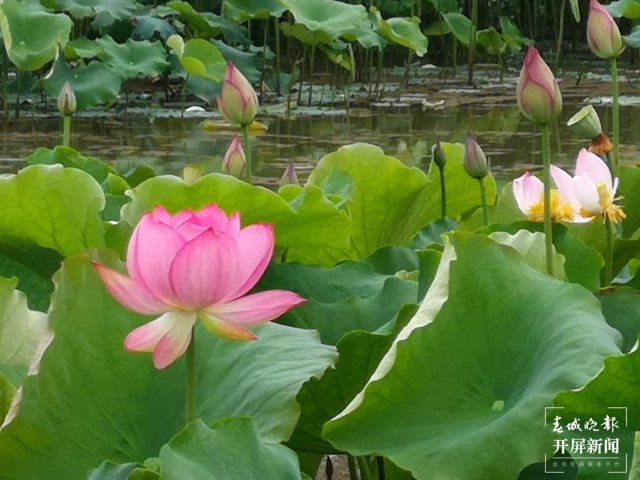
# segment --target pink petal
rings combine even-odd
[[[575,176],[587,176],[595,185],[604,184],[610,192],[612,189],[612,177],[609,169],[606,164],[602,161],[600,157],[582,148],[579,153],[576,162]]]
[[[139,327],[129,333],[125,339],[124,344],[125,349],[129,351],[150,352],[154,350],[162,337],[173,328],[173,323],[172,312],[168,312],[154,320]]]
[[[526,173],[513,181],[513,193],[520,209],[525,215],[529,215],[530,207],[539,201],[544,189],[542,181],[528,172],[524,172]]]
[[[153,354],[153,362],[156,368],[162,369],[174,362],[178,358],[186,351],[190,342],[193,327],[197,318],[195,312],[170,312],[171,318],[171,329],[164,334],[157,344]]]
[[[129,309],[142,314],[156,314],[168,311],[168,306],[158,298],[144,285],[139,283],[128,277],[110,269],[98,263],[92,262],[93,265],[109,292],[124,306]]]
[[[233,285],[233,289],[229,289],[229,294],[219,301],[224,302],[240,297],[249,291],[258,281],[266,269],[271,259],[274,246],[274,241],[273,226],[265,224],[255,224],[242,229],[236,237],[238,245],[238,249],[237,254],[240,261],[237,270],[228,273],[233,273],[233,277],[228,281]]]
[[[130,241],[127,254],[127,267],[132,279],[139,283],[143,284],[156,296],[168,304],[175,304],[176,296],[172,289],[169,278],[169,270],[174,257],[187,241],[167,223],[171,221],[165,217],[166,211],[156,208],[152,214],[145,214],[135,229]]]
[[[595,215],[602,213],[602,210],[600,205],[599,194],[596,186],[591,179],[585,176],[575,176],[573,179],[574,190],[575,194],[583,209]]]
[[[217,305],[212,305],[206,309],[206,312],[225,322],[236,324],[255,324],[273,320],[297,305],[307,301],[293,292],[282,290],[270,290],[249,295],[230,302]]]
[[[240,222],[238,214],[234,214],[230,217],[227,217],[226,213],[214,204],[212,204],[194,213],[200,225],[213,228],[216,231],[224,232],[233,235],[240,231]]]
[[[561,199],[568,203],[574,211],[579,212],[580,208],[580,204],[575,195],[572,177],[563,170],[551,164],[551,175],[560,194]]]
[[[256,340],[257,338],[254,333],[242,326],[230,322],[226,322],[206,312],[203,311],[199,313],[198,317],[206,328],[212,333],[217,336],[231,340],[246,341]]]
[[[184,309],[191,310],[198,310],[212,304],[217,303],[227,296],[235,284],[234,276],[239,270],[241,259],[238,254],[237,241],[233,238],[223,233],[217,236],[213,229],[208,229],[202,234],[185,245],[176,255],[170,269],[170,279],[172,288],[176,293],[179,306]]]

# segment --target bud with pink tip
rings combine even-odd
[[[246,158],[242,146],[240,137],[235,134],[228,148],[223,161],[223,172],[238,178],[243,178],[246,165]]]
[[[616,57],[620,54],[623,48],[622,39],[619,29],[615,21],[606,9],[596,0],[591,0],[587,28],[587,38],[590,49],[597,57],[608,59]]]
[[[291,162],[289,162],[287,167],[279,183],[281,187],[285,185],[299,185],[299,181],[296,170],[295,165]]]
[[[256,92],[243,74],[230,62],[228,62],[222,85],[221,96],[217,97],[217,104],[224,118],[229,122],[246,126],[252,123],[256,115],[258,108],[258,100]]]
[[[523,115],[532,121],[539,124],[547,123],[558,116],[562,109],[562,96],[556,79],[548,66],[544,61],[535,47],[530,45],[518,81],[516,94],[518,106]]]

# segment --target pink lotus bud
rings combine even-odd
[[[295,167],[293,163],[290,161],[279,183],[280,186],[289,185],[299,185],[299,181]]]
[[[224,118],[231,123],[238,124],[245,126],[252,123],[257,112],[258,106],[258,99],[255,91],[249,82],[239,70],[230,62],[228,62],[222,85],[221,96],[217,98],[218,106]]]
[[[608,59],[616,57],[620,54],[623,48],[621,35],[618,27],[615,21],[606,9],[596,0],[591,0],[587,28],[587,38],[590,49],[597,57]]]
[[[558,116],[562,109],[562,96],[557,82],[550,69],[539,54],[535,47],[530,46],[527,52],[518,82],[516,94],[518,106],[523,115],[532,121],[541,124],[546,123]]]
[[[467,133],[467,137],[465,147],[464,161],[463,166],[468,175],[475,179],[481,179],[488,175],[489,170],[487,158],[482,149],[471,133]]]
[[[239,178],[243,178],[246,165],[246,158],[242,146],[240,137],[235,134],[226,152],[223,162],[223,173]]]

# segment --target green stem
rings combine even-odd
[[[473,73],[475,60],[476,48],[476,34],[478,26],[478,0],[472,0],[471,19],[471,23],[472,23],[470,31],[468,57],[468,78],[467,83],[469,86],[473,85]]]
[[[605,265],[605,271],[604,286],[609,285],[613,280],[613,230],[611,222],[608,218],[605,218],[606,240]]]
[[[196,419],[196,382],[197,374],[196,370],[195,341],[195,327],[192,331],[191,339],[186,353],[187,367],[186,405],[186,424],[190,423]]]
[[[611,59],[612,93],[613,107],[612,111],[613,139],[613,149],[612,153],[613,175],[617,177],[618,175],[619,153],[620,136],[619,115],[619,89],[617,65],[617,58],[615,57]]]
[[[544,201],[544,222],[545,244],[547,273],[553,276],[553,267],[552,244],[553,240],[552,235],[551,208],[551,181],[550,168],[551,164],[550,141],[550,127],[548,122],[541,125],[542,130],[543,164]]]
[[[275,66],[276,81],[275,83],[277,96],[281,94],[280,74],[281,70],[281,60],[280,31],[279,22],[277,17],[273,17],[274,19],[275,37],[276,59]]]
[[[558,70],[560,66],[561,59],[562,53],[562,48],[564,33],[564,19],[566,7],[566,0],[563,0],[560,9],[558,33],[555,62],[554,65],[556,70]]]
[[[480,185],[481,199],[482,202],[483,220],[485,228],[489,224],[488,217],[488,211],[486,199],[486,187],[484,183],[484,177],[479,179],[478,180]]]
[[[356,457],[356,458],[360,473],[361,480],[372,480],[372,476],[370,470],[368,462],[368,457],[362,456]]]
[[[64,115],[63,118],[63,146],[65,147],[69,147],[70,143],[71,123],[71,116],[69,115]]]
[[[251,142],[249,136],[249,125],[242,125],[243,139],[243,144],[246,160],[246,175],[247,183],[251,184],[252,178],[252,163],[251,146]]]
[[[439,167],[440,178],[441,194],[441,211],[443,220],[447,215],[447,210],[446,187],[446,180],[445,175],[444,166]]]
[[[386,480],[386,475],[384,461],[384,457],[378,456],[376,458],[378,480]]]
[[[352,480],[358,480],[358,477],[357,466],[355,458],[351,455],[347,455],[348,466],[349,474],[349,479]]]

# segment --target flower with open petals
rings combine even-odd
[[[626,216],[622,208],[614,203],[618,185],[618,178],[613,179],[610,170],[601,158],[585,149],[581,149],[576,160],[575,175],[573,179],[573,188],[575,195],[581,206],[581,212],[583,216],[602,216],[613,223],[620,223]]]
[[[255,340],[255,335],[245,327],[274,319],[305,300],[293,292],[281,290],[272,290],[246,295],[262,276],[271,258],[274,242],[272,225],[256,224],[241,228],[239,216],[235,214],[229,217],[214,204],[198,211],[184,210],[172,215],[160,206],[145,214],[133,232],[127,251],[128,277],[97,263],[93,264],[109,292],[126,308],[142,314],[161,316],[133,331],[125,338],[124,347],[130,351],[153,352],[153,363],[158,368],[165,368],[185,352],[189,344],[195,322],[199,318],[208,330],[222,337],[237,340]]]
[[[548,66],[544,61],[535,47],[529,46],[517,84],[516,97],[518,106],[522,114],[535,123],[544,124],[555,118],[562,112],[562,96],[556,79]]]
[[[558,189],[551,189],[551,220],[558,222],[581,223],[588,222],[592,218],[585,218],[579,214],[580,206],[573,193],[571,177],[559,168],[552,166],[551,172]],[[519,208],[527,216],[530,221],[540,222],[544,221],[544,185],[542,181],[528,172],[513,181],[513,193]]]
[[[597,57],[608,59],[616,57],[622,52],[623,48],[622,38],[618,27],[611,15],[597,0],[591,0],[587,26],[587,38],[590,49]]]

